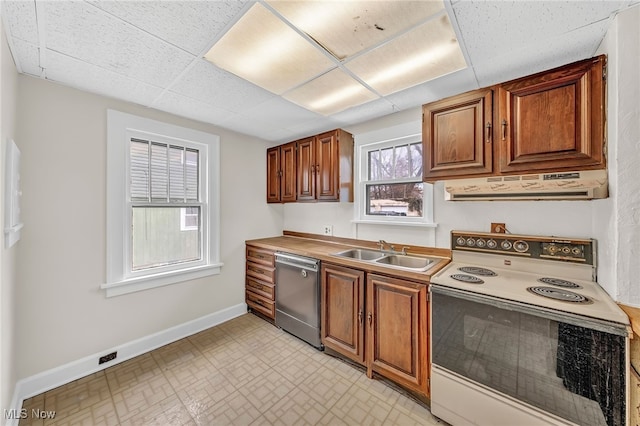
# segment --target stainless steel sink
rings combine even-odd
[[[388,255],[378,259],[374,262],[381,264],[407,269],[423,271],[429,268],[429,267],[434,261],[431,259],[427,258],[410,256],[406,255]]]
[[[361,260],[369,261],[379,259],[386,255],[380,251],[361,249],[350,249],[340,252],[333,254],[336,256]]]
[[[332,254],[336,256],[375,263],[383,266],[417,272],[425,271],[431,267],[435,260],[430,258],[384,252],[373,250],[354,248]]]

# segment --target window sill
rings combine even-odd
[[[107,297],[112,297],[168,285],[200,278],[219,274],[223,263],[212,263],[212,264],[183,270],[151,275],[109,283],[102,284],[100,288],[105,291]]]
[[[373,220],[359,219],[355,219],[351,221],[352,223],[361,224],[383,225],[394,226],[418,227],[435,228],[439,225],[437,223],[425,222],[396,221]]]

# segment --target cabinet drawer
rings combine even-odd
[[[270,300],[275,300],[275,285],[273,284],[259,281],[251,277],[246,277],[246,289]]]
[[[266,316],[272,319],[275,319],[275,303],[251,291],[246,291],[246,302],[248,306],[256,311],[261,313]]]
[[[258,264],[251,262],[247,262],[246,267],[246,273],[247,277],[252,277],[264,282],[271,283],[275,283],[275,267],[270,267]]]
[[[268,266],[275,266],[275,260],[273,251],[265,249],[262,249],[251,246],[246,246],[246,260],[252,262]]]
[[[630,426],[640,426],[640,375],[631,367],[630,378],[630,398],[629,421]]]

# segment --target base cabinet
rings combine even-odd
[[[372,377],[374,372],[428,398],[429,396],[428,322],[427,285],[375,274],[366,274],[360,270],[324,263],[322,267],[321,293],[322,297],[322,318],[321,327],[322,343],[328,348],[367,367],[367,376]]]
[[[325,346],[358,363],[364,364],[364,334],[363,330],[364,300],[364,291],[365,285],[364,272],[348,268],[327,264],[323,264],[321,268],[322,273],[321,286],[321,335],[322,341]]]
[[[261,314],[268,319],[275,321],[275,257],[273,251],[264,249],[250,245],[246,245],[245,301],[249,309],[253,311]]]
[[[427,285],[373,274],[368,274],[367,279],[367,365],[369,377],[376,372],[406,387],[428,396],[428,373],[429,369],[427,347],[428,338],[427,317]]]

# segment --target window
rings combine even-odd
[[[414,225],[432,225],[432,185],[422,182],[423,168],[421,134],[416,134],[397,138],[379,140],[383,135],[358,137],[358,188],[356,196],[356,222]]]
[[[217,136],[109,110],[108,115],[107,180],[107,283],[102,286],[108,297],[174,283],[219,273],[221,264],[219,260],[219,183],[219,140]]]

